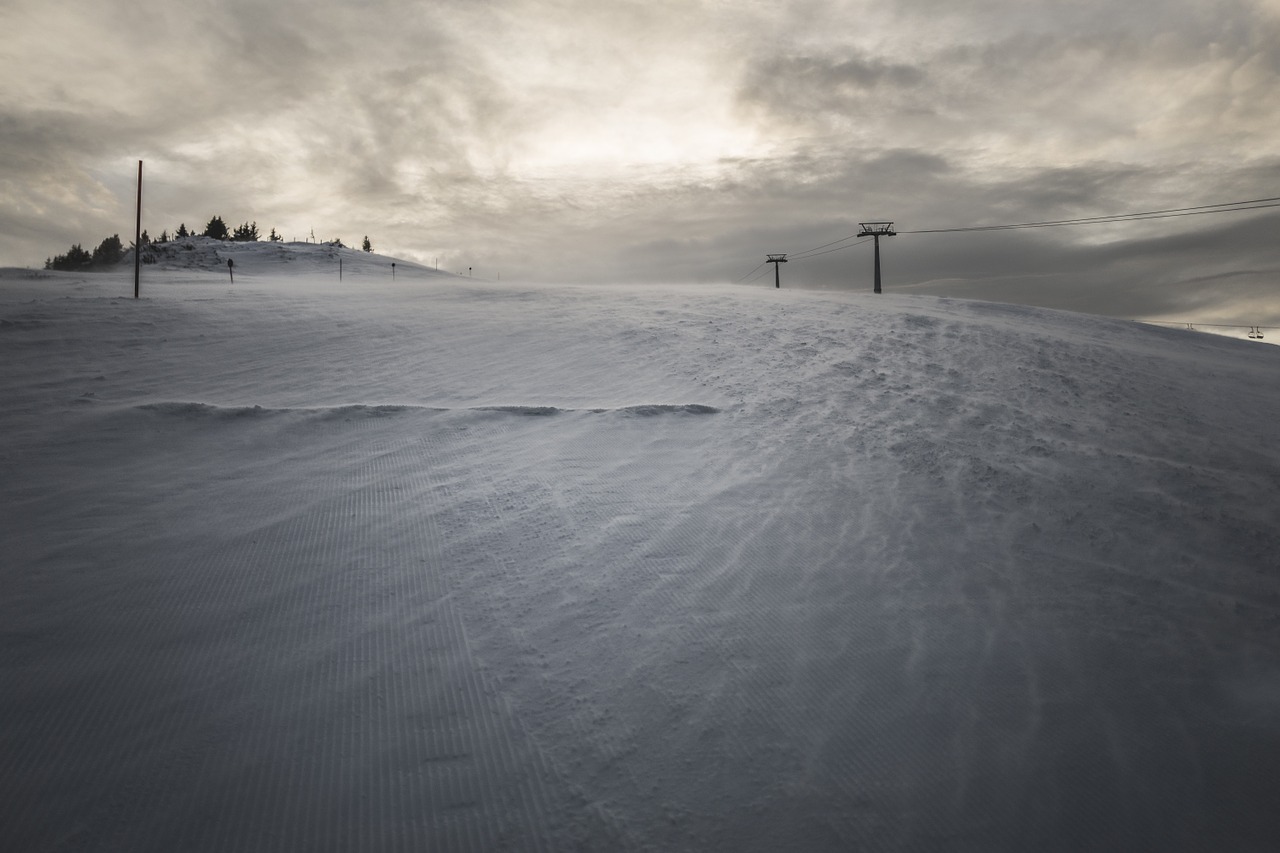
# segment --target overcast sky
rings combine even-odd
[[[113,232],[131,240],[136,160],[146,161],[144,225],[153,237],[180,224],[201,229],[213,214],[295,238],[370,239],[379,252],[507,280],[733,281],[744,276],[770,252],[799,252],[856,232],[860,219],[893,219],[901,230],[1052,220],[1280,196],[1280,0],[932,0],[771,2],[767,0],[272,0],[203,0],[0,0],[0,186],[0,264],[37,266],[77,241],[89,248]],[[1280,324],[1280,210],[1102,226],[954,235],[902,234],[883,243],[886,289],[994,298],[1121,315]],[[871,247],[861,246],[785,266],[784,286],[870,288]]]

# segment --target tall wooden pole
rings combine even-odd
[[[139,298],[140,267],[141,243],[141,212],[143,161],[139,160],[138,167],[137,199],[136,208],[136,229],[134,245],[135,252],[134,299]]]

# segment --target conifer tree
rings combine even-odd
[[[247,222],[235,228],[232,239],[236,241],[245,242],[251,242],[259,240],[259,233],[255,222],[251,223]]]
[[[220,240],[229,240],[230,234],[225,223],[220,216],[215,215],[208,223],[203,233],[204,236]]]
[[[372,246],[368,236],[366,235],[363,240],[362,246],[362,250],[366,252],[372,252]]]
[[[124,251],[118,234],[103,240],[93,252],[91,258],[92,265],[96,267],[103,267],[115,264],[123,257]]]
[[[46,269],[69,271],[74,271],[84,269],[90,266],[93,260],[93,256],[78,244],[73,244],[69,251],[63,255],[57,255],[46,261]]]

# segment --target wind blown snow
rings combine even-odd
[[[0,833],[8,850],[1263,850],[1280,837],[1280,446],[1280,349],[1095,317],[980,302],[732,287],[537,287],[470,281],[346,252],[342,282],[324,249],[262,246],[215,251],[221,269],[146,268],[138,302],[129,276],[4,272],[0,279],[0,532]]]

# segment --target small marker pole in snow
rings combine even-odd
[[[339,263],[340,281],[342,281],[343,277],[342,264],[342,260],[339,256]]]
[[[139,159],[138,168],[136,231],[134,244],[135,258],[134,299],[139,298],[140,265],[141,239],[141,213],[143,161]]]
[[[234,284],[233,261],[232,259],[228,258],[227,263],[230,279],[231,283]]]
[[[780,289],[780,277],[778,264],[788,262],[785,253],[779,254],[769,254],[766,262],[775,264],[775,288]]]
[[[857,236],[862,237],[870,236],[874,238],[875,244],[874,283],[874,293],[878,294],[882,293],[881,284],[881,274],[879,238],[883,237],[895,236],[894,223],[890,221],[874,221],[872,222],[860,223],[861,231]]]
[[[391,262],[391,266],[393,281],[395,278],[396,270],[396,266],[395,262]]]

